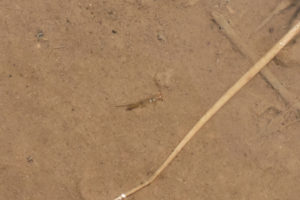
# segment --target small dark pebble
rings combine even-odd
[[[26,159],[28,163],[32,163],[33,161],[33,160],[32,156],[28,156]]]
[[[43,31],[41,30],[39,30],[36,35],[37,39],[39,39],[43,37],[44,35]]]
[[[165,36],[162,32],[158,32],[157,35],[157,39],[160,41],[166,41],[166,37]]]
[[[8,77],[11,78],[12,76],[10,73]]]
[[[269,33],[273,33],[274,32],[274,28],[272,27],[269,28]]]
[[[118,32],[116,30],[112,30],[112,33],[115,34]]]

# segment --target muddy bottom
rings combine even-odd
[[[111,1],[97,0],[52,1],[46,2],[41,0],[23,1],[1,0],[0,8],[0,199],[15,200],[110,200],[147,180],[163,162],[189,130],[225,91],[251,67],[253,61],[234,45],[221,26],[216,23],[211,14],[214,11],[221,13],[236,33],[258,59],[289,30],[297,17],[298,3],[281,11],[260,29],[255,31],[262,21],[268,17],[281,1],[277,0],[260,1],[176,0],[117,0]],[[248,84],[206,124],[154,183],[127,199],[162,200],[196,199],[221,200],[297,200],[300,195],[300,112],[296,105],[300,95],[300,59],[300,37],[293,40],[267,67],[294,98],[292,102],[283,97],[263,76],[258,75]],[[133,109],[125,109],[134,104]]]

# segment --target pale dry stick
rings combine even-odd
[[[265,65],[269,63],[288,42],[295,37],[295,36],[300,30],[300,21],[280,40],[253,66],[226,92],[223,95],[202,117],[180,142],[165,161],[151,177],[147,181],[125,193],[122,194],[114,200],[121,200],[135,193],[145,187],[151,184],[160,174],[174,159],[183,148],[192,138],[202,126],[206,124],[206,122],[214,116],[217,111],[234,96],[237,92],[257,74]]]
[[[236,46],[240,53],[254,63],[257,58],[258,57],[250,47],[245,43],[243,41],[234,30],[228,22],[229,21],[219,13],[217,12],[212,12],[212,17],[213,15],[214,20],[218,25],[222,27],[223,32],[224,32],[226,37],[230,40],[233,45]],[[288,91],[281,83],[276,77],[269,69],[265,68],[260,73],[265,80],[273,87],[276,92],[278,92],[281,97],[287,104],[292,105],[295,109],[300,109],[300,105],[296,96]],[[272,64],[274,63],[269,63]]]

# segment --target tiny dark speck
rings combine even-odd
[[[112,30],[112,33],[115,34],[118,32],[116,30]]]
[[[272,27],[269,28],[269,33],[273,33],[274,32],[274,28]]]
[[[10,73],[8,77],[11,78],[12,76]]]

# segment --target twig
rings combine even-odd
[[[243,75],[228,91],[224,93],[222,97],[210,108],[180,142],[169,156],[164,162],[151,177],[147,181],[140,185],[132,189],[127,192],[122,194],[114,200],[121,200],[135,193],[145,187],[151,184],[160,174],[174,159],[183,148],[192,138],[206,122],[213,117],[215,113],[235,95],[239,90],[253,78],[256,74],[262,70],[265,65],[269,63],[288,42],[300,31],[300,20],[289,32],[268,51],[264,56]]]
[[[225,18],[220,14],[216,12],[213,12],[212,15],[215,21],[218,25],[222,27],[222,29],[226,36],[231,42],[240,52],[243,55],[247,58],[254,63],[254,62],[257,58],[258,57],[250,47],[245,43],[243,41],[236,33]],[[265,80],[272,86],[276,92],[278,92],[281,97],[287,104],[292,105],[297,109],[300,109],[300,105],[299,104],[296,96],[289,92],[269,69],[265,68],[260,73],[264,79]]]
[[[281,1],[271,13],[265,18],[255,30],[254,33],[258,32],[261,29],[276,15],[280,14],[282,11],[290,7],[294,4],[294,0],[285,0]]]
[[[299,4],[300,6],[300,1],[298,0],[297,1],[295,5],[297,7],[289,21],[289,25],[292,25],[294,20],[297,18],[298,18],[298,16],[300,12],[300,8]]]

